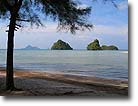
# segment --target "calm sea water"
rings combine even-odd
[[[95,76],[104,78],[119,79],[127,80],[128,78],[128,51],[90,51],[82,50],[64,51],[40,50],[15,50],[14,53],[14,67],[18,69],[26,69],[43,71],[50,72],[61,72],[71,74],[87,76]],[[0,50],[0,66],[6,66],[6,50]]]

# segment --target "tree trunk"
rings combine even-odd
[[[8,35],[7,50],[7,60],[6,75],[6,89],[9,90],[13,90],[14,88],[14,80],[13,75],[14,77],[13,68],[13,56],[14,42],[14,33],[16,22],[16,17],[13,15],[11,15],[9,28]]]

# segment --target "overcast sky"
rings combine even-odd
[[[57,24],[53,22],[47,22],[49,21],[44,22],[46,27],[41,28],[35,28],[25,27],[21,30],[15,33],[15,48],[22,48],[28,45],[36,46],[40,48],[45,49],[51,48],[52,44],[58,40],[59,39],[69,43],[74,49],[86,49],[87,44],[94,40],[95,39],[99,39],[101,45],[105,44],[110,45],[115,45],[119,47],[121,49],[128,49],[128,5],[127,0],[119,0],[121,1],[117,2],[118,6],[118,8],[116,8],[110,3],[103,4],[102,2],[90,2],[90,0],[82,0],[83,2],[81,6],[92,6],[92,10],[91,14],[89,18],[89,22],[93,24],[94,26],[93,30],[89,31],[86,31],[82,32],[78,31],[75,35],[73,35],[69,33],[61,32],[57,32]],[[7,37],[7,33],[5,32],[7,24],[7,22],[0,21],[0,48],[5,49],[6,47]]]

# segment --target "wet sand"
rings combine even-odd
[[[5,88],[5,74],[6,76],[5,70],[4,68],[0,68],[0,95],[6,96],[11,95],[16,95],[35,96],[99,96],[116,97],[128,96],[128,81],[116,80],[102,78],[92,77],[81,76],[65,74],[61,73],[57,73],[39,72],[35,71],[19,70],[14,70],[15,87],[18,89],[14,91],[6,91]]]

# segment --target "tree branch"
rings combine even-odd
[[[18,12],[20,8],[22,4],[22,2],[24,0],[19,0],[18,2],[17,9],[18,7]]]
[[[28,20],[16,18],[17,21],[21,21],[30,22],[30,20]]]
[[[16,24],[16,26],[21,27],[23,26]]]

